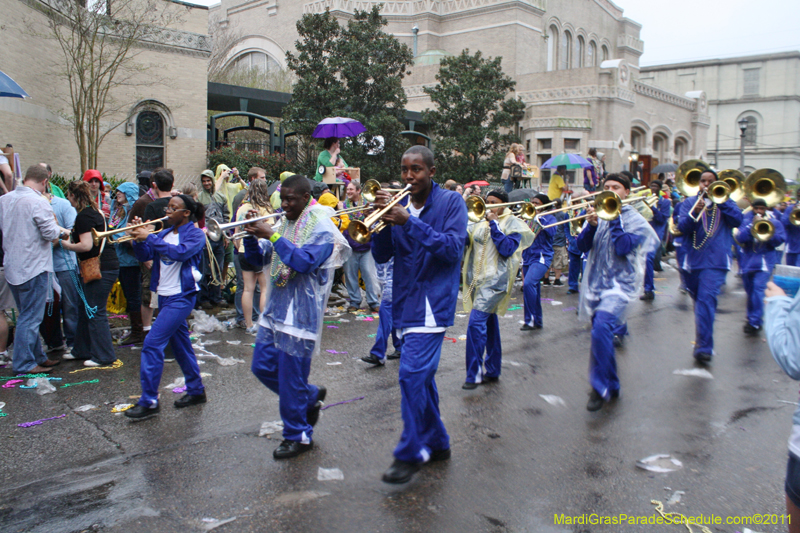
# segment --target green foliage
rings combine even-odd
[[[239,169],[241,175],[246,176],[248,170],[252,167],[260,167],[266,169],[266,176],[268,181],[276,180],[282,172],[287,171],[301,172],[291,167],[291,163],[286,160],[283,156],[275,155],[265,155],[255,151],[237,150],[231,148],[225,147],[208,153],[208,168],[214,170],[220,164],[224,164],[231,168],[235,167]]]
[[[520,140],[512,132],[501,133],[502,129],[512,129],[524,115],[524,103],[518,99],[506,99],[515,87],[515,81],[502,72],[501,57],[483,58],[480,50],[473,56],[465,49],[459,56],[442,58],[437,76],[438,86],[423,88],[437,108],[433,110],[427,109],[423,114],[425,122],[429,124],[436,148],[437,166],[437,178],[441,180],[452,179],[462,183],[478,179],[499,178],[505,153],[510,144]]]
[[[371,11],[358,11],[343,29],[330,13],[304,15],[296,25],[301,39],[295,43],[299,56],[287,52],[287,62],[297,77],[291,102],[283,112],[289,129],[294,129],[302,136],[310,136],[318,122],[324,118],[334,116],[345,116],[361,121],[368,130],[358,140],[352,139],[342,143],[342,155],[349,165],[361,168],[362,180],[369,178],[384,181],[396,176],[396,170],[400,157],[409,144],[400,134],[407,100],[401,84],[413,59],[411,49],[383,31],[386,21],[380,14],[380,6],[373,6]],[[315,163],[315,159],[307,156],[306,161]]]
[[[67,186],[73,181],[82,179],[78,176],[74,176],[69,178],[53,172],[49,181],[53,184],[57,186],[66,194]],[[127,181],[125,178],[117,178],[116,175],[110,176],[104,173],[103,174],[103,181],[108,182],[111,186],[111,190],[116,189],[121,184]]]

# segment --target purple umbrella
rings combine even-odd
[[[338,138],[349,137],[354,137],[366,131],[366,128],[358,121],[354,119],[343,117],[324,118],[317,126],[313,132],[312,137],[317,138],[325,138],[334,137]]]
[[[565,166],[569,169],[585,168],[589,168],[593,166],[591,162],[576,154],[570,154],[564,153],[547,160],[540,168],[545,169],[552,168],[556,168],[560,166]]]

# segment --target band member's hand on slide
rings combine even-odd
[[[590,205],[587,209],[587,216],[588,214],[587,221],[588,223],[593,226],[597,226],[599,220],[597,215],[593,206]]]

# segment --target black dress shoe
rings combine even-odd
[[[647,301],[654,300],[655,296],[654,292],[652,291],[646,291],[640,298],[640,300]]]
[[[712,359],[713,355],[708,353],[698,353],[694,355],[694,357],[697,362],[702,365],[706,365],[712,361]]]
[[[523,324],[521,328],[519,329],[522,331],[531,331],[537,329],[541,329],[541,326],[537,327],[538,326],[531,326],[527,324]]]
[[[386,359],[393,360],[400,359],[401,355],[401,351],[400,350],[396,350],[391,354],[387,355]]]
[[[499,380],[499,376],[485,376],[481,379],[483,383],[489,383],[498,382]]]
[[[361,360],[372,365],[377,366],[381,366],[385,364],[385,361],[378,358],[374,355],[373,354],[369,354],[366,356],[361,357]]]
[[[466,382],[462,385],[462,389],[467,390],[473,390],[477,388],[478,388],[479,384],[478,383],[470,382]]]
[[[279,447],[274,450],[273,456],[276,460],[293,458],[312,449],[313,447],[313,442],[306,444],[296,441],[284,440]]]
[[[761,329],[761,327],[755,327],[748,323],[746,323],[743,328],[744,333],[749,336],[758,336],[759,333]]]
[[[624,337],[620,335],[614,335],[613,344],[614,347],[619,348],[623,346],[624,342]]]
[[[141,405],[136,404],[133,408],[124,411],[124,416],[136,420],[141,420],[157,415],[160,409],[159,404],[154,407],[148,407]]]
[[[452,449],[448,448],[443,450],[433,450],[430,457],[429,462],[435,462],[447,460],[451,459],[451,450]]]
[[[389,469],[383,474],[382,479],[385,483],[400,484],[408,483],[419,469],[419,463],[411,463],[395,459]]]
[[[577,290],[570,289],[565,293],[568,294],[577,294],[580,292]]]
[[[560,279],[553,281],[553,286],[563,286],[563,284],[561,280]]]
[[[604,400],[600,394],[595,390],[593,389],[589,396],[590,396],[589,400],[586,407],[588,411],[592,412],[600,410],[603,406]]]
[[[323,405],[323,401],[327,394],[327,389],[323,386],[318,386],[318,392],[315,404],[307,410],[307,420],[308,424],[314,427],[318,421],[321,409]]]
[[[205,393],[198,395],[193,395],[187,394],[180,398],[173,403],[176,408],[182,408],[190,406],[195,405],[206,403],[207,399]]]

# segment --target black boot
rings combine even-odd
[[[129,317],[131,324],[131,330],[128,335],[118,340],[117,344],[120,346],[135,344],[142,344],[145,336],[143,330],[143,323],[142,318],[141,309],[140,307],[129,312]]]

